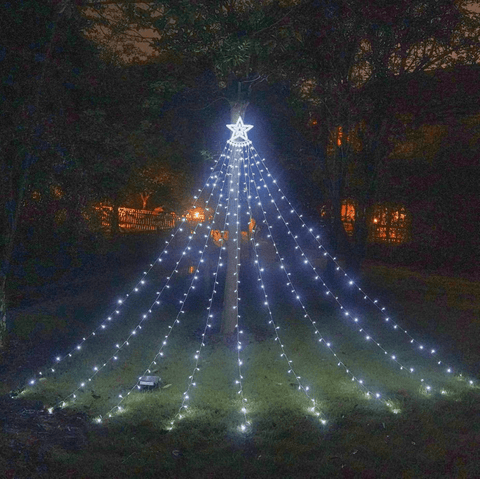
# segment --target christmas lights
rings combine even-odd
[[[148,314],[152,314],[152,308],[160,304],[159,300],[164,290],[169,288],[169,284],[172,280],[175,273],[178,273],[178,267],[180,263],[185,256],[183,253],[191,250],[190,245],[196,232],[196,230],[203,225],[199,222],[195,227],[193,233],[189,237],[187,244],[182,253],[179,260],[175,264],[174,268],[170,275],[166,277],[166,282],[162,288],[156,294],[156,296],[153,302],[150,306],[147,313],[143,315],[141,320],[131,332],[126,339],[122,342],[115,344],[115,351],[108,359],[103,362],[102,366],[93,366],[94,373],[84,381],[83,380],[77,388],[60,402],[64,404],[67,399],[72,398],[76,398],[78,392],[82,391],[85,386],[86,382],[91,382],[98,373],[106,367],[109,363],[118,359],[118,354],[125,346],[129,346],[131,338],[136,335],[138,331],[142,329],[142,323],[148,318]],[[142,374],[145,375],[150,372],[149,368],[153,365],[151,363],[148,369]],[[203,262],[203,252],[201,251],[201,255],[200,262]],[[166,338],[170,335],[173,326],[169,326],[170,331]],[[174,324],[179,324],[178,315]],[[162,349],[156,356],[160,355],[163,356]],[[164,340],[162,347],[166,345],[166,340]],[[197,281],[198,277],[194,277],[193,281]],[[217,207],[221,207],[220,202]],[[193,284],[190,289],[194,289]],[[180,232],[183,228],[179,228]],[[138,387],[137,383],[134,387]],[[212,195],[213,189],[210,195]]]
[[[275,241],[272,234],[268,234],[273,245],[280,264],[280,268],[285,275],[287,281],[287,285],[299,303],[303,313],[303,317],[309,320],[314,329],[314,335],[317,335],[317,341],[323,344],[334,357],[337,363],[337,366],[342,367],[351,380],[357,382],[367,395],[373,395],[371,391],[365,386],[363,379],[359,379],[345,364],[338,356],[329,342],[327,342],[320,332],[315,322],[311,317],[299,296],[287,267]],[[257,204],[262,208],[263,219],[270,233],[271,227],[267,219],[266,213],[261,201]],[[255,254],[256,258],[255,263],[259,269],[260,276],[264,268],[259,268],[259,256],[256,249],[256,245],[254,242]],[[256,195],[257,200],[260,200],[259,192],[259,188],[254,178],[253,185]],[[246,180],[248,183],[254,175],[250,173],[250,166],[245,174]],[[265,285],[261,277],[261,289],[265,292]],[[252,217],[252,210],[250,202],[249,205],[249,213]],[[264,303],[268,305],[267,301]]]
[[[348,275],[338,262],[337,258],[331,255],[321,243],[319,235],[315,235],[313,228],[307,226],[301,215],[298,213],[279,186],[276,184],[276,180],[272,180],[272,188],[274,184],[281,199],[285,202],[289,209],[299,220],[301,224],[301,228],[305,228],[316,243],[319,249],[327,259],[334,262],[336,271],[344,277],[347,284],[354,287],[353,289],[362,295],[363,299],[377,309],[382,315],[385,324],[390,324],[394,330],[404,333],[407,340],[418,352],[425,351],[436,363],[442,370],[448,374],[453,373],[453,368],[444,364],[442,360],[437,357],[437,348],[428,348],[415,339],[404,329],[390,317],[385,314],[386,307],[380,304],[378,300],[372,298]],[[259,174],[262,175],[262,179],[265,183],[260,167],[264,167],[267,177],[272,177],[265,163],[265,159],[261,160],[258,154],[252,146],[253,156],[254,159],[252,163],[257,166]],[[323,281],[322,285],[328,289],[327,294],[331,294],[331,292]],[[466,382],[472,386],[475,382],[471,379]],[[285,225],[289,225],[288,224],[282,215]],[[317,274],[318,279],[321,279],[321,275]],[[290,230],[287,234],[292,235]],[[271,192],[268,189],[270,197]],[[344,308],[340,303],[342,310]],[[309,265],[312,262],[308,261]],[[464,375],[458,374],[462,377]]]
[[[253,126],[244,124],[241,116],[235,124],[227,125],[232,134],[205,184],[194,197],[193,208],[205,194],[204,205],[215,205],[210,222],[197,222],[188,236],[176,259],[170,254],[176,241],[184,241],[180,234],[186,230],[185,220],[174,229],[157,259],[150,265],[128,293],[121,296],[109,316],[66,355],[55,355],[55,366],[81,349],[86,341],[101,331],[107,330],[115,317],[120,315],[128,299],[143,291],[143,286],[154,283],[147,277],[156,264],[171,257],[173,268],[162,284],[150,305],[142,314],[141,319],[123,340],[115,343],[113,354],[91,366],[91,371],[73,392],[57,403],[63,408],[73,402],[81,391],[111,362],[117,361],[121,352],[142,330],[143,323],[151,317],[153,309],[161,305],[160,298],[179,275],[181,262],[196,260],[196,266],[192,267],[192,276],[186,289],[177,301],[177,312],[160,343],[152,360],[134,386],[118,395],[118,402],[107,412],[107,416],[124,412],[126,399],[140,387],[141,378],[151,373],[158,360],[165,357],[164,351],[186,308],[199,281],[206,278],[209,270],[205,262],[206,250],[214,244],[220,245],[213,274],[213,284],[207,303],[204,326],[199,345],[193,355],[193,368],[182,396],[181,404],[169,427],[173,428],[175,421],[183,419],[189,407],[193,389],[197,384],[199,365],[205,346],[205,338],[214,321],[213,307],[216,296],[220,269],[224,266],[225,240],[229,241],[229,249],[235,254],[234,281],[235,285],[233,307],[235,312],[236,356],[237,371],[234,383],[242,417],[238,430],[245,433],[251,424],[248,418],[248,402],[244,394],[241,353],[243,349],[239,307],[240,273],[241,214],[239,187],[240,181],[247,205],[246,217],[254,218],[254,208],[258,208],[261,213],[265,235],[273,247],[278,262],[271,268],[278,268],[285,279],[284,286],[297,306],[304,319],[308,320],[313,330],[312,339],[335,360],[336,364],[366,396],[382,402],[396,415],[401,410],[382,392],[374,392],[366,384],[366,380],[351,370],[322,333],[307,309],[304,294],[297,285],[318,287],[337,309],[341,317],[367,342],[376,346],[386,360],[409,377],[418,377],[417,369],[405,365],[398,355],[380,344],[371,331],[363,325],[364,319],[347,307],[344,299],[326,284],[314,263],[306,245],[309,241],[314,243],[316,252],[335,264],[335,269],[346,285],[362,297],[364,302],[378,311],[383,319],[381,323],[403,333],[416,350],[429,357],[433,357],[447,375],[455,374],[453,368],[438,360],[435,348],[427,347],[417,341],[385,312],[386,308],[366,293],[345,271],[323,245],[314,228],[308,226],[281,189],[266,166],[264,159],[260,159],[247,134]],[[324,425],[327,420],[310,391],[296,371],[279,333],[280,325],[274,318],[269,299],[265,272],[266,262],[252,233],[248,238],[252,245],[257,280],[262,294],[268,325],[273,328],[274,339],[287,366],[287,374],[294,376],[298,389],[303,392],[309,403],[308,410]],[[421,390],[426,394],[433,392],[432,381],[421,377],[420,382]],[[301,266],[308,272],[308,283],[297,280]],[[215,240],[213,232],[221,224],[221,239]],[[37,374],[42,376],[57,371],[51,367]],[[284,258],[292,258],[297,263],[292,267]],[[448,390],[438,387],[439,394],[446,395]],[[34,385],[37,378],[31,378],[29,384]],[[101,423],[102,415],[94,419]],[[473,380],[468,380],[468,384],[473,385]]]
[[[243,332],[240,328],[239,322],[240,318],[238,305],[240,300],[239,294],[240,252],[240,214],[239,191],[239,185],[241,170],[241,166],[244,160],[243,155],[243,146],[250,143],[246,137],[246,133],[252,126],[247,126],[248,128],[240,136],[247,141],[239,143],[233,140],[239,135],[234,131],[231,140],[227,143],[234,147],[231,152],[229,173],[230,181],[227,195],[229,199],[227,209],[225,227],[230,225],[229,232],[230,250],[229,254],[235,254],[234,258],[230,258],[234,264],[234,271],[228,270],[226,275],[231,274],[234,276],[230,279],[234,288],[234,299],[233,304],[225,307],[231,307],[235,312],[235,322],[237,362],[238,375],[235,383],[237,386],[237,395],[241,406],[240,412],[243,416],[243,422],[239,427],[239,431],[244,432],[249,431],[250,422],[247,416],[247,399],[244,394],[242,368],[243,363],[240,352],[242,348],[241,335]],[[242,124],[241,119],[236,125]],[[227,276],[226,283],[228,284],[229,280]]]
[[[147,276],[157,264],[162,262],[162,256],[167,255],[168,251],[167,249],[173,240],[183,229],[180,223],[171,235],[169,239],[165,241],[166,244],[157,259],[148,265],[150,266],[143,272],[142,277],[135,283],[130,292],[125,294],[116,301],[117,305],[114,308],[100,324],[86,336],[82,337],[81,341],[73,348],[62,355],[55,355],[55,364],[59,364],[68,358],[72,358],[77,351],[81,351],[85,342],[96,335],[100,331],[105,331],[111,325],[114,318],[121,314],[121,307],[125,305],[128,299],[134,292],[138,292],[145,283],[145,279]],[[200,196],[210,185],[209,181],[214,180],[210,194],[210,199],[218,181],[218,174],[214,172],[215,167],[220,165],[220,170],[224,165],[226,157],[227,145],[224,151],[216,161],[212,168],[212,172],[207,180],[206,184],[201,190],[199,188]],[[49,373],[55,372],[55,368],[48,367],[38,372],[38,377],[44,377]],[[33,386],[37,383],[37,378],[32,378],[28,380],[27,385]],[[199,198],[195,197],[194,207]],[[158,297],[154,304],[159,305]],[[205,202],[208,204],[209,200]]]
[[[259,182],[263,183],[267,190],[263,193],[261,188],[256,188],[257,194],[258,206],[263,205],[259,195],[264,195],[269,204],[272,204],[275,209],[275,215],[277,219],[281,219],[287,231],[288,235],[292,238],[295,245],[294,250],[300,252],[303,263],[311,267],[315,275],[315,279],[320,279],[327,295],[334,300],[337,305],[342,312],[344,316],[349,317],[356,323],[358,322],[358,316],[352,315],[347,311],[337,295],[332,294],[331,290],[321,278],[315,267],[305,253],[298,241],[298,235],[294,234],[284,217],[266,182],[264,175],[264,171],[258,166],[262,163],[259,160],[251,162],[257,167]],[[388,357],[403,371],[413,373],[416,369],[406,366],[400,361],[395,354],[390,353],[364,328],[360,328],[356,330],[363,335],[366,341],[370,341],[381,350],[384,355]],[[270,234],[266,236],[272,240],[272,226],[264,219]],[[431,386],[427,385],[426,390],[431,392]],[[425,388],[423,377],[419,380]],[[306,227],[306,224],[302,221],[302,227]],[[282,195],[282,199],[286,199],[285,195]],[[290,213],[295,210],[290,209]],[[267,176],[271,176],[269,172]],[[256,180],[252,180],[256,184]],[[300,219],[302,215],[298,215]]]
[[[182,403],[178,412],[174,419],[170,422],[169,429],[173,427],[175,419],[181,419],[185,417],[185,411],[188,407],[187,401],[190,399],[189,392],[192,386],[196,386],[194,380],[195,376],[195,372],[199,370],[198,365],[201,354],[201,350],[205,345],[203,341],[206,329],[212,327],[211,320],[213,316],[211,313],[211,301],[213,301],[213,296],[216,292],[216,284],[218,284],[215,279],[212,294],[208,308],[208,314],[200,349],[196,351],[194,357],[196,361],[194,371],[189,378],[189,384],[183,395]],[[146,370],[143,374],[150,372],[150,368],[155,364],[159,357],[163,357],[163,350],[167,343],[167,340],[172,333],[175,324],[179,324],[179,316],[184,313],[185,303],[191,292],[195,287],[194,284],[198,277],[194,276],[186,293],[184,293],[184,299],[179,301],[181,305],[173,324],[169,326],[169,331],[161,345],[159,351],[155,356]],[[113,413],[118,412],[123,407],[119,405],[136,389],[138,389],[138,380],[137,383],[127,392],[125,396],[121,396],[118,402],[107,414],[110,418]],[[200,257],[195,272],[200,273],[201,263],[204,263],[203,257],[206,249],[209,243],[212,239],[211,235],[204,235],[205,239],[203,250],[200,250]],[[221,259],[221,250],[220,250],[215,277],[218,273],[218,269],[222,266]],[[217,209],[222,207],[222,203],[218,202]],[[225,225],[226,223],[227,216],[225,216]],[[216,223],[214,219],[212,223]]]
[[[197,386],[195,377],[200,368],[198,366],[201,359],[202,350],[205,346],[205,338],[209,330],[212,326],[214,315],[212,311],[214,298],[217,292],[217,287],[218,283],[217,279],[220,268],[222,264],[221,262],[222,254],[225,248],[219,248],[219,252],[215,270],[213,274],[214,280],[210,297],[208,301],[207,312],[203,331],[201,335],[200,344],[200,348],[195,353],[194,358],[195,362],[193,370],[188,379],[188,385],[182,396],[182,401],[178,411],[174,418],[170,422],[167,429],[171,430],[174,426],[175,420],[179,420],[183,418],[184,410],[188,408],[187,402],[190,398],[190,391],[192,388]],[[224,229],[226,222],[226,215],[224,221]],[[210,236],[208,236],[206,241],[210,241]]]
[[[293,362],[286,353],[286,349],[282,341],[278,332],[279,328],[275,321],[270,307],[266,290],[263,278],[263,270],[261,266],[256,243],[253,241],[254,254],[256,258],[254,262],[256,266],[258,277],[264,297],[264,305],[266,306],[269,319],[268,322],[273,328],[275,336],[275,340],[278,344],[281,350],[280,356],[287,362],[287,373],[294,376],[298,386],[298,390],[302,391],[310,402],[311,402],[310,411],[314,415],[318,417],[320,422],[324,425],[327,423],[325,416],[316,408],[316,400],[310,395],[308,386],[304,386],[301,380],[301,378],[294,369]]]
[[[228,144],[232,145],[237,147],[237,152],[239,152],[239,146],[246,146],[251,144],[250,140],[248,139],[247,132],[254,127],[251,125],[245,125],[241,117],[240,116],[235,124],[230,124],[225,126],[232,131],[231,137],[228,141]],[[239,142],[238,139],[244,140]]]

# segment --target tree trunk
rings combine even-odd
[[[227,339],[233,335],[237,322],[238,308],[237,310],[238,296],[238,283],[240,267],[240,229],[238,212],[239,202],[239,152],[231,156],[228,170],[231,175],[231,182],[229,185],[228,222],[227,259],[227,268],[225,284],[224,298],[221,331],[221,334]]]
[[[30,161],[24,161],[20,180],[17,187],[17,191],[13,190],[14,186],[11,183],[10,200],[11,204],[15,205],[14,211],[9,215],[8,222],[10,228],[4,236],[5,242],[5,246],[2,256],[0,266],[0,349],[4,348],[7,341],[7,315],[8,307],[7,284],[7,280],[10,269],[10,266],[15,244],[18,227],[23,207],[24,198],[29,179],[30,169]]]
[[[231,182],[229,186],[228,221],[227,260],[227,268],[225,284],[221,330],[221,334],[227,342],[234,333],[237,324],[238,310],[238,286],[240,267],[240,249],[241,245],[240,234],[240,218],[238,213],[239,205],[240,154],[240,150],[233,149],[228,167],[228,173],[231,174]],[[236,123],[240,115],[243,119],[248,103],[246,102],[239,102],[232,104],[231,119],[232,123]]]
[[[352,250],[347,265],[347,269],[348,273],[354,276],[358,276],[361,270],[362,263],[366,255],[366,251],[368,235],[368,221],[370,210],[369,205],[365,202],[359,201],[356,208],[354,225]]]
[[[246,110],[249,104],[248,102],[244,101],[239,101],[231,104],[231,122],[232,124],[236,123],[239,117],[242,117],[242,120],[244,120]]]
[[[145,210],[147,209],[147,204],[149,197],[150,199],[151,194],[147,193],[140,193],[141,198],[142,202],[142,209]]]
[[[0,262],[0,350],[5,347],[7,340],[7,322],[8,306],[7,281],[12,257],[17,236],[17,232],[22,212],[25,194],[27,190],[30,178],[30,171],[34,155],[35,147],[33,138],[35,137],[34,130],[40,124],[41,118],[41,103],[42,89],[45,83],[47,68],[56,36],[57,18],[53,21],[53,27],[50,32],[50,39],[47,46],[44,64],[41,73],[33,99],[33,103],[35,107],[33,117],[30,126],[31,132],[29,132],[28,140],[25,146],[27,153],[21,163],[18,181],[16,185],[12,175],[9,180],[10,186],[9,199],[8,216],[7,220],[9,228],[7,232],[4,232],[4,248]],[[1,193],[5,195],[5,190]],[[19,160],[19,156],[15,159]],[[6,206],[4,202],[2,206]],[[63,12],[60,12],[60,17]]]
[[[111,229],[111,236],[115,238],[119,236],[120,232],[119,223],[119,207],[117,202],[115,201],[113,206],[112,208]]]
[[[335,257],[341,254],[343,254],[348,264],[350,253],[350,243],[342,221],[342,199],[340,195],[344,187],[338,186],[332,190],[332,215],[330,228],[331,228],[330,234],[329,249],[330,254]],[[327,263],[327,268],[325,274],[326,281],[333,287],[337,285],[339,278],[336,272],[336,267],[332,260]]]

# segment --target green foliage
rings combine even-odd
[[[171,77],[164,77],[162,80],[154,81],[150,84],[150,88],[153,94],[145,101],[144,105],[147,107],[159,109],[159,107],[163,106],[165,102],[171,100],[173,96],[184,89],[186,85],[182,83],[179,79],[169,76]]]
[[[140,131],[131,132],[128,138],[128,144],[123,154],[132,162],[132,168],[125,187],[126,195],[133,196],[143,195],[149,199],[151,206],[166,206],[171,210],[178,210],[184,199],[186,190],[190,182],[191,176],[188,163],[180,146],[176,144],[169,143],[156,131],[153,125],[143,123]]]
[[[19,241],[19,233],[26,210],[31,204],[33,188],[38,186],[46,190],[58,185],[57,177],[63,172],[68,171],[72,165],[67,154],[72,145],[72,137],[65,127],[74,120],[73,111],[85,57],[93,58],[90,46],[81,36],[82,20],[75,16],[67,4],[62,8],[55,2],[37,2],[27,0],[23,2],[3,2],[0,8],[0,128],[3,134],[0,150],[0,250],[0,336],[4,334],[8,302],[6,291],[12,256]],[[1,336],[0,345],[4,345]]]
[[[344,231],[340,219],[340,202],[347,197],[353,197],[359,201],[358,211],[369,211],[373,203],[389,191],[388,178],[388,158],[406,131],[401,115],[411,92],[406,86],[413,82],[421,82],[421,73],[478,61],[479,15],[465,9],[465,3],[448,0],[442,1],[421,0],[413,2],[359,2],[355,1],[316,2],[310,11],[298,10],[303,17],[301,60],[298,64],[304,77],[294,85],[295,96],[290,99],[296,114],[298,127],[308,125],[306,136],[313,144],[302,164],[313,171],[313,178],[331,205],[332,235],[349,257],[352,252],[349,244],[344,241]],[[355,223],[356,230],[352,239],[355,248],[365,251],[364,219],[361,215]],[[433,106],[410,101],[407,110],[418,118]],[[336,136],[339,126],[343,132],[343,140],[338,144]],[[316,162],[316,170],[309,163],[313,156]]]
[[[193,78],[206,68],[211,69],[216,75],[217,84],[228,84],[234,81],[250,81],[254,78],[263,79],[268,75],[282,74],[281,67],[283,62],[293,62],[293,48],[298,46],[298,39],[289,22],[290,17],[296,6],[295,3],[259,2],[241,2],[233,3],[228,1],[214,2],[198,1],[194,3],[173,1],[157,1],[151,3],[148,8],[133,9],[126,5],[118,7],[122,12],[121,19],[114,20],[112,15],[110,27],[118,30],[116,37],[119,42],[128,38],[128,29],[140,24],[145,28],[149,27],[158,33],[152,43],[160,61],[168,63],[175,71],[175,78],[169,78],[161,81],[160,89],[171,89],[163,81],[170,81],[191,84]]]

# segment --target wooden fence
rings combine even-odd
[[[124,233],[147,232],[155,232],[170,229],[175,226],[175,218],[174,214],[168,213],[157,213],[147,210],[141,210],[122,207],[118,207],[118,218],[119,230]],[[102,228],[107,231],[111,231],[113,216],[113,208],[109,206],[102,206],[98,208],[100,215]]]

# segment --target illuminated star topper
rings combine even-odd
[[[232,135],[229,142],[234,143],[242,143],[235,140],[240,139],[245,142],[249,142],[247,134],[248,131],[253,128],[253,125],[245,125],[241,117],[240,116],[235,124],[227,124],[226,126],[232,131]]]

